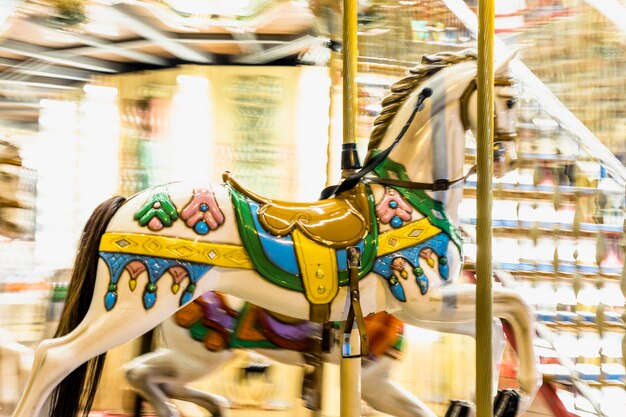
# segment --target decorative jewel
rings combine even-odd
[[[112,309],[115,305],[117,300],[117,293],[115,292],[108,292],[105,297],[105,307],[108,311]]]
[[[433,250],[430,248],[424,248],[420,253],[420,257],[426,260],[426,261],[429,266],[429,267],[433,268],[435,263],[433,257]]]
[[[190,201],[180,213],[181,217],[187,226],[191,228],[199,235],[206,235],[210,230],[215,230],[224,223],[225,218],[219,207],[217,202],[211,189],[206,186],[201,188],[194,188],[192,199]]]
[[[416,276],[416,282],[420,290],[421,295],[425,295],[427,292],[429,288],[429,282],[427,277],[423,274],[422,275]]]
[[[395,228],[401,227],[405,221],[411,220],[412,207],[404,201],[397,191],[391,188],[386,188],[385,193],[382,199],[378,204],[376,208],[376,213],[382,223],[387,224],[391,222],[391,226]]]
[[[422,295],[426,294],[429,288],[429,280],[424,273],[424,269],[420,265],[421,259],[431,259],[434,266],[434,259],[445,257],[446,251],[450,242],[449,236],[445,233],[439,233],[421,243],[400,250],[389,254],[378,257],[372,270],[379,275],[386,279],[390,287],[391,292],[398,300],[403,301],[400,297],[399,285],[394,285],[398,280],[397,276],[406,262],[411,266],[418,286]],[[439,267],[441,279],[448,279],[447,271],[448,265],[442,265],[440,262]]]
[[[152,292],[145,292],[143,297],[144,305],[145,309],[149,309],[153,307],[156,301],[156,294]]]
[[[396,257],[392,262],[391,267],[394,271],[398,272],[403,279],[407,279],[408,278],[408,274],[405,270],[406,260],[400,257]]]
[[[417,282],[419,289],[420,287],[420,294],[425,295],[429,287],[429,282],[422,268],[418,266],[413,269],[416,279],[416,284]]]
[[[388,284],[391,292],[394,297],[400,301],[404,302],[406,301],[406,297],[403,288],[401,284],[395,276],[393,276],[389,279],[388,280]]]
[[[136,288],[137,284],[137,280],[132,278],[129,281],[129,287],[131,291],[134,291]]]
[[[158,231],[165,227],[169,227],[178,217],[177,210],[164,187],[158,187],[153,189],[152,193],[146,202],[135,214],[133,218],[139,222],[140,226],[146,226],[153,231]]]
[[[129,270],[132,278],[133,271],[138,274],[139,269],[131,267],[135,265],[142,265],[142,271],[147,271],[149,281],[144,288],[143,299],[144,308],[149,309],[153,307],[156,301],[157,285],[164,273],[168,272],[174,280],[171,287],[173,294],[177,293],[180,287],[180,283],[184,278],[188,278],[190,282],[180,300],[181,305],[185,304],[193,299],[196,284],[201,277],[212,268],[212,265],[201,264],[175,259],[132,254],[126,254],[110,252],[100,252],[100,256],[108,266],[111,279],[105,299],[105,306],[108,312],[115,307],[117,299],[117,292],[118,282],[124,270]],[[136,277],[128,282],[132,289],[137,285]]]
[[[402,226],[403,224],[403,222],[401,218],[397,216],[394,216],[391,220],[390,225],[394,228],[398,228]]]
[[[446,281],[449,277],[449,272],[448,259],[444,256],[443,256],[439,258],[439,268],[438,268],[440,276]]]

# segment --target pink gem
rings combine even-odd
[[[157,202],[154,203],[153,206],[154,209],[159,209],[161,207],[161,203],[157,201]]]

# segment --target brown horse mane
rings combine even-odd
[[[102,203],[96,208],[87,222],[82,233],[76,258],[68,290],[68,294],[58,327],[54,337],[60,337],[68,334],[77,327],[84,318],[90,306],[95,288],[96,274],[99,256],[99,242],[114,214],[125,201],[124,197],[113,197]],[[92,405],[103,367],[106,353],[90,360],[76,369],[63,380],[51,394],[50,405],[50,417],[74,417],[83,408],[83,416],[87,416]]]
[[[382,102],[382,109],[380,113],[374,121],[374,128],[371,133],[368,150],[377,149],[397,111],[406,100],[415,87],[434,74],[447,67],[463,62],[477,60],[477,51],[469,48],[458,52],[444,52],[422,56],[420,64],[409,70],[409,75],[403,78],[392,85],[390,89],[391,93],[384,98]]]

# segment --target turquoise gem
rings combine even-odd
[[[397,280],[395,280],[395,284],[391,282],[391,279],[388,283],[393,296],[400,301],[404,302],[406,301],[406,297],[402,286]]]
[[[195,232],[201,235],[204,235],[208,233],[209,229],[207,223],[202,220],[197,223],[196,224],[194,227]]]
[[[107,311],[109,311],[115,306],[117,298],[117,294],[114,292],[108,292],[105,297],[105,307]]]
[[[449,266],[446,264],[441,264],[440,262],[439,267],[439,273],[441,277],[445,280],[447,280],[449,277]]]
[[[203,203],[200,205],[200,209],[203,213],[204,212],[208,211],[208,207],[207,204]]]
[[[180,303],[182,305],[186,304],[192,300],[193,298],[193,293],[191,292],[184,292],[181,298]]]
[[[390,223],[393,228],[398,228],[402,226],[403,222],[398,216],[394,216],[391,220],[391,222]]]
[[[425,275],[421,275],[416,278],[416,281],[420,289],[420,293],[424,296],[427,292],[429,287],[429,283],[428,280]]]
[[[390,204],[388,204],[390,208],[394,209],[398,207],[398,205],[397,201],[393,201],[393,200],[388,203]]]
[[[156,300],[156,294],[152,292],[146,292],[143,297],[144,305],[145,309],[150,309],[155,304]]]

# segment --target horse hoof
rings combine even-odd
[[[518,410],[521,397],[519,393],[515,390],[511,389],[507,389],[505,390],[500,390],[497,395],[494,401],[494,417],[515,417]]]
[[[474,412],[474,407],[472,403],[466,401],[460,400],[451,400],[448,410],[446,412],[445,417],[473,417],[475,413]]]

